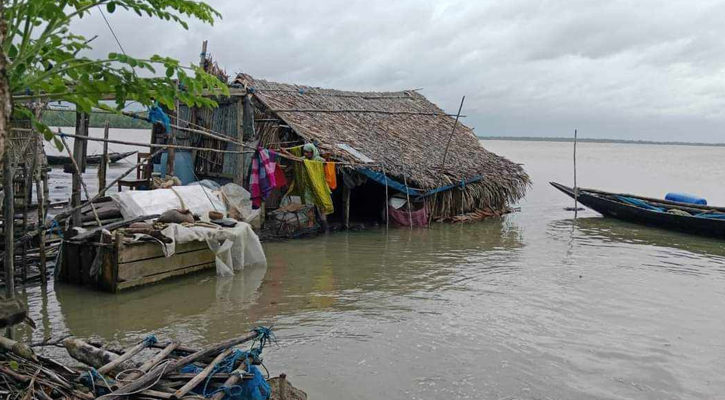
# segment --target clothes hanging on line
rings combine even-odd
[[[251,195],[253,208],[259,208],[263,199],[266,199],[274,189],[282,189],[286,184],[284,178],[279,182],[276,180],[278,175],[277,170],[278,166],[276,162],[277,157],[277,153],[270,150],[259,148],[252,161],[252,172],[250,182]]]
[[[325,178],[325,169],[324,162],[305,159],[303,162],[297,162],[293,164],[294,172],[294,180],[288,194],[298,195],[304,204],[314,204],[321,208],[325,215],[334,213],[334,208],[331,197],[331,191]],[[291,154],[298,157],[302,157],[303,150],[302,146],[299,146],[288,149]],[[324,161],[318,154],[314,157]]]
[[[331,162],[328,162],[324,164],[325,178],[329,188],[332,190],[336,189],[337,185],[337,181],[335,163]]]

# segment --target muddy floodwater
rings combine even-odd
[[[434,225],[429,229],[396,229],[332,234],[326,237],[265,244],[269,267],[247,270],[229,279],[218,278],[211,272],[115,295],[57,284],[44,294],[39,287],[25,290],[38,330],[20,335],[37,340],[53,335],[97,336],[125,346],[151,333],[199,345],[225,339],[258,325],[273,325],[280,343],[265,350],[265,359],[273,373],[286,372],[293,383],[317,399],[710,399],[725,398],[725,249],[723,242],[641,227],[601,218],[592,211],[581,212],[577,221],[565,208],[573,202],[547,185],[550,180],[571,184],[571,143],[486,141],[484,146],[523,165],[535,183],[517,213],[471,225]],[[668,191],[684,191],[704,196],[713,204],[725,205],[725,148],[581,143],[578,149],[580,186],[662,197]]]

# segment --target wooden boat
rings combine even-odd
[[[579,203],[605,216],[634,223],[715,238],[725,238],[725,208],[682,203],[627,194],[619,194],[591,189],[577,188]],[[550,182],[551,185],[571,197],[575,196],[573,188],[554,182]]]
[[[47,160],[49,165],[64,165],[73,164],[69,156],[47,155]],[[108,154],[109,160],[112,164],[127,157],[137,153],[137,151],[129,151],[131,152],[111,153]],[[100,154],[94,154],[92,155],[88,155],[86,159],[86,165],[97,165],[101,163],[102,155]]]

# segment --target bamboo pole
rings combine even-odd
[[[14,173],[11,162],[10,149],[10,141],[8,140],[4,149],[3,162],[3,179],[4,201],[4,223],[3,227],[4,233],[4,263],[6,294],[6,298],[11,299],[15,297],[14,266],[14,193],[13,181]]]
[[[130,395],[151,386],[163,376],[177,370],[182,367],[197,360],[217,353],[227,348],[253,340],[258,337],[258,333],[253,331],[246,335],[215,344],[209,345],[194,353],[174,361],[170,361],[170,363],[157,366],[141,377],[102,397],[106,400],[112,400]]]
[[[103,145],[103,151],[102,155],[101,162],[98,169],[98,178],[99,182],[98,187],[101,188],[106,188],[107,170],[109,161],[108,154],[108,142],[104,140]],[[108,140],[109,136],[110,124],[107,120],[104,127],[104,139]],[[100,194],[105,195],[105,191],[98,190]]]
[[[575,220],[578,216],[578,190],[577,183],[576,160],[577,137],[577,132],[576,128],[574,134],[573,157],[574,180],[574,204]]]
[[[47,271],[46,248],[46,236],[44,230],[39,237],[39,269],[42,277],[41,284],[43,286],[47,285]],[[37,203],[38,225],[40,226],[43,224],[45,216],[45,203],[44,194],[41,187],[40,176],[35,182],[37,197]]]
[[[85,171],[87,142],[78,140],[74,140],[73,154],[70,153],[70,148],[63,142],[70,157],[73,161],[75,168],[75,172],[72,177],[71,206],[78,206],[81,202],[81,174]],[[77,136],[84,137],[88,137],[87,114],[76,112],[76,124],[75,131]],[[81,216],[79,212],[72,214],[72,224],[75,228],[81,226]]]
[[[152,358],[146,362],[140,367],[135,371],[128,375],[125,379],[130,381],[138,378],[162,361],[175,350],[180,346],[180,342],[176,341],[173,341],[166,346],[162,351],[158,353]]]
[[[388,190],[388,185],[387,176],[384,164],[382,165],[383,173],[385,180],[385,206],[386,226],[386,230],[390,229],[389,228],[389,206],[388,202],[389,202],[388,196],[389,196]]]
[[[243,362],[238,369],[232,373],[232,375],[224,382],[222,387],[227,388],[232,387],[238,383],[242,380],[242,376],[246,371],[245,367],[247,363]],[[214,394],[211,398],[211,400],[222,400],[226,394],[226,392],[222,390]]]
[[[193,150],[199,150],[229,154],[254,154],[256,151],[244,151],[224,150],[191,146],[152,144],[140,142],[133,142],[110,139],[106,140],[107,139],[80,136],[72,134],[58,133],[53,134],[57,136],[63,135],[66,137],[73,138],[77,140],[81,140],[112,143],[152,148],[157,148],[161,150],[169,148]],[[344,166],[358,166],[371,167],[378,166],[378,164],[370,163],[362,163],[336,162],[337,165]],[[298,162],[303,162],[302,158],[289,155],[282,152],[276,153],[279,157]],[[247,148],[254,148],[250,145],[243,145]]]
[[[146,348],[150,346],[149,341],[143,340],[142,342],[124,352],[122,355],[109,362],[98,369],[98,374],[106,374],[111,371],[137,354]]]
[[[213,372],[216,366],[220,363],[228,356],[233,352],[233,349],[229,348],[215,357],[215,359],[210,363],[198,374],[175,392],[172,396],[173,398],[180,399],[184,396],[195,387],[206,379],[207,376]]]
[[[441,165],[441,170],[443,170],[448,150],[454,134],[455,130],[457,126],[461,111],[465,100],[465,96],[463,96],[459,107],[458,113],[456,114],[456,118],[450,135],[444,153]]]
[[[287,385],[286,374],[282,373],[279,377],[278,383],[279,395],[279,399],[282,400],[287,400]]]
[[[446,113],[420,112],[398,111],[377,110],[359,109],[283,109],[273,109],[269,112],[278,113],[290,113],[294,112],[305,113],[373,113],[391,115],[413,115],[430,116],[451,117],[449,116],[466,117],[463,115],[448,114]]]
[[[70,154],[70,150],[68,146],[64,136],[61,134],[61,139],[70,157],[76,172],[78,181],[84,192],[86,196],[86,200],[91,198],[88,191],[87,187],[82,177],[82,171],[75,158]],[[95,218],[98,225],[102,227],[102,224],[95,208],[95,206],[91,201],[90,205]],[[80,227],[80,212],[73,213],[74,223],[73,222],[74,227]],[[85,164],[85,152],[82,157]],[[80,203],[80,196],[79,194],[78,202]],[[76,218],[79,221],[76,224]]]
[[[351,189],[347,185],[343,183],[343,228],[345,230],[349,229],[350,205]]]

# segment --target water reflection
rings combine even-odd
[[[645,246],[648,250],[639,254],[639,264],[646,267],[662,268],[674,272],[688,274],[705,274],[714,270],[725,272],[725,251],[720,240],[702,237],[656,228],[643,226],[609,218],[593,217],[595,218],[564,219],[549,222],[549,235],[563,241],[568,237],[571,242],[584,247],[589,246],[601,249],[622,250],[640,250]]]

